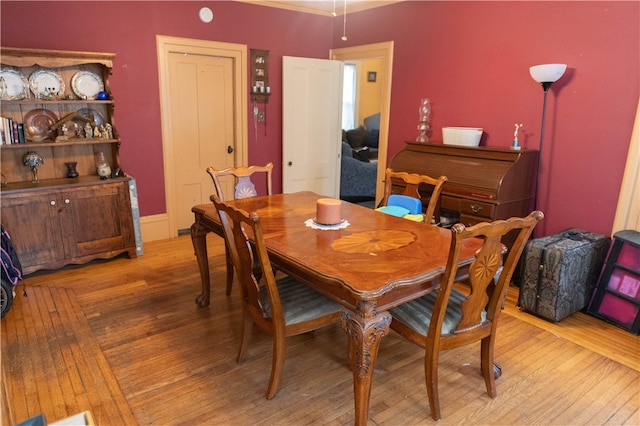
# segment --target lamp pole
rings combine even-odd
[[[547,94],[553,82],[557,81],[564,73],[567,67],[567,64],[543,64],[530,67],[529,71],[531,76],[534,80],[542,85],[544,93],[540,139],[535,192],[534,205],[534,210],[537,210],[540,181],[541,168],[542,158],[546,116]]]
[[[543,103],[542,115],[541,130],[539,148],[539,155],[537,167],[536,184],[535,190],[534,205],[534,210],[537,210],[538,197],[541,168],[543,147],[545,127],[546,110],[547,100],[547,94],[552,83],[553,82],[541,82],[544,92]]]

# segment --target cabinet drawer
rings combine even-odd
[[[483,202],[469,199],[452,197],[450,196],[442,196],[440,202],[442,209],[455,212],[459,212],[461,215],[478,216],[483,218],[482,221],[486,221],[488,219],[493,219],[495,214],[495,205],[491,203]]]
[[[494,204],[465,199],[461,199],[460,202],[461,208],[460,210],[461,214],[464,214],[476,216],[480,216],[484,218],[483,220],[489,219],[493,218],[495,213],[494,210],[495,207]]]
[[[460,212],[461,210],[461,199],[459,198],[452,197],[442,195],[440,201],[441,209],[444,209],[450,211],[456,212]]]
[[[640,246],[635,245],[628,242],[624,242],[621,247],[616,262],[617,264],[631,269],[636,271],[640,271]]]

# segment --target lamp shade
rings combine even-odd
[[[530,67],[530,75],[536,82],[541,83],[551,83],[556,81],[562,77],[567,67],[567,64],[544,64]]]

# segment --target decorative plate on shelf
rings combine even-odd
[[[91,108],[84,108],[77,111],[77,112],[85,121],[89,121],[92,126],[99,126],[105,124],[105,120],[101,113]]]
[[[104,90],[104,86],[101,78],[95,73],[88,71],[79,71],[72,76],[71,83],[72,90],[75,94],[82,99],[95,99],[98,93]]]
[[[47,139],[54,140],[56,135],[55,134],[51,127],[58,121],[57,116],[52,111],[45,109],[35,109],[28,112],[24,115],[24,121],[26,136],[27,140],[34,142],[41,142]]]
[[[3,100],[19,100],[24,98],[27,92],[28,83],[27,80],[22,73],[17,70],[10,68],[2,68],[0,71],[0,98]]]
[[[43,99],[48,99],[57,95],[63,96],[65,89],[65,85],[59,74],[52,70],[46,69],[39,69],[30,74],[29,81],[30,88],[36,98]]]

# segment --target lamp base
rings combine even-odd
[[[31,168],[32,176],[32,183],[39,183],[37,167],[35,167],[35,166]]]
[[[425,121],[421,121],[417,128],[420,132],[420,135],[416,138],[416,142],[424,143],[428,143],[429,141],[429,137],[428,139],[427,133],[430,128],[429,124]]]

